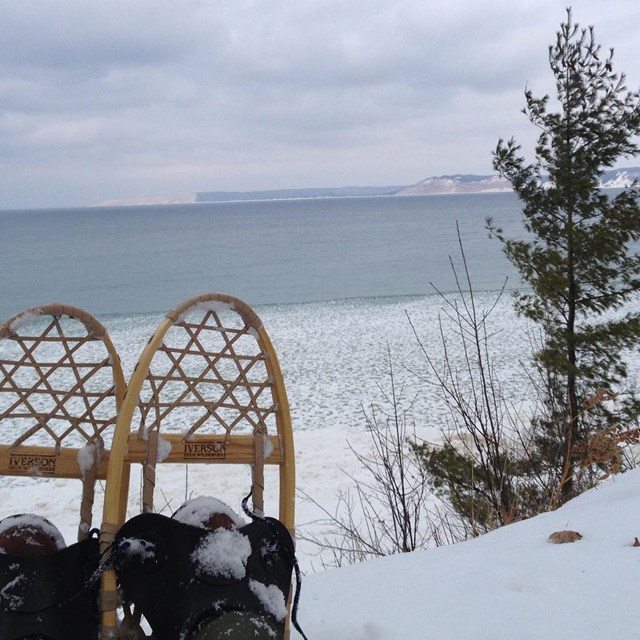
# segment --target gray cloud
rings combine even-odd
[[[515,135],[527,142],[534,136],[520,112],[525,83],[541,94],[553,90],[545,53],[565,12],[560,0],[488,1],[361,0],[356,3],[333,0],[217,0],[106,0],[102,3],[68,0],[52,3],[29,0],[4,0],[0,7],[0,208],[84,204],[111,198],[177,194],[202,190],[228,190],[356,184],[410,183],[440,172],[490,172],[490,152],[499,136]],[[635,0],[585,0],[574,4],[574,17],[583,25],[594,23],[599,41],[618,50],[617,69],[627,71],[632,86],[640,84],[636,48],[639,13]]]

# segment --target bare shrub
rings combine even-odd
[[[449,295],[442,293],[432,284],[444,304],[439,321],[440,345],[433,350],[423,343],[416,328],[409,318],[417,343],[423,354],[427,370],[420,378],[446,406],[448,420],[441,430],[441,441],[437,443],[414,442],[414,448],[424,466],[426,480],[433,491],[456,512],[474,536],[495,528],[536,514],[547,509],[554,493],[550,475],[536,463],[538,454],[526,414],[505,398],[491,355],[491,343],[496,337],[490,329],[490,318],[505,289],[498,292],[492,306],[487,311],[478,307],[460,234],[458,229],[459,252],[462,260],[462,278],[451,260],[451,266],[457,286],[456,292]],[[535,394],[528,401],[528,414],[535,411],[539,400]],[[523,349],[524,360],[528,353]]]
[[[458,541],[469,536],[463,524],[452,510],[429,499],[429,486],[426,481],[424,466],[418,458],[410,442],[415,438],[415,423],[410,411],[412,403],[404,398],[402,386],[398,386],[391,352],[388,346],[385,361],[387,388],[380,386],[381,403],[371,405],[368,411],[363,411],[370,436],[370,449],[366,454],[351,448],[363,474],[357,476],[344,472],[353,484],[353,488],[339,493],[335,507],[332,511],[321,505],[309,495],[301,492],[304,499],[313,503],[322,513],[321,519],[313,523],[315,528],[319,527],[325,532],[317,535],[300,532],[298,537],[314,544],[322,555],[321,562],[324,567],[334,567],[361,562],[372,558],[417,550]]]

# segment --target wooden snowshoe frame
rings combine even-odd
[[[143,467],[142,512],[154,511],[154,494],[157,464],[239,464],[252,466],[252,505],[259,514],[263,508],[264,465],[276,465],[279,470],[279,519],[294,535],[295,481],[294,447],[288,400],[278,360],[269,337],[258,315],[244,302],[227,294],[211,293],[190,299],[166,314],[143,351],[129,383],[127,394],[121,407],[109,462],[101,541],[106,549],[122,523],[122,514],[125,510],[130,464],[139,462]],[[110,570],[103,577],[103,638],[117,638],[116,613],[117,598],[115,572]]]
[[[0,475],[81,479],[83,488],[80,510],[79,540],[86,538],[92,526],[92,516],[96,479],[106,480],[109,450],[115,430],[118,410],[124,397],[126,388],[119,358],[104,326],[90,314],[75,307],[59,304],[48,304],[18,313],[0,325]]]

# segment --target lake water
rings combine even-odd
[[[514,194],[498,194],[351,198],[130,207],[0,212],[0,319],[26,308],[49,302],[62,302],[82,307],[95,314],[126,314],[165,311],[190,296],[210,291],[228,292],[254,305],[428,294],[433,292],[430,281],[444,291],[455,287],[448,256],[458,257],[456,226],[458,222],[476,290],[499,289],[507,275],[514,287],[518,278],[502,253],[499,241],[487,239],[485,216],[492,216],[505,230],[520,234],[519,204]]]

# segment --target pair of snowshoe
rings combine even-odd
[[[122,526],[115,538],[109,561],[115,568],[124,601],[136,608],[137,619],[128,609],[122,629],[136,629],[143,615],[156,640],[246,638],[265,640],[284,637],[287,602],[294,562],[293,542],[286,528],[276,519],[256,518],[247,525],[216,499],[198,498],[185,504],[171,518],[158,514],[142,514],[131,519]],[[67,548],[58,530],[45,518],[29,514],[8,517],[0,522],[0,630],[0,637],[6,640],[40,639],[45,640],[94,640],[98,637],[99,621],[98,603],[100,574],[105,566],[101,563],[97,533]]]
[[[0,326],[0,475],[81,479],[83,488],[78,542],[66,547],[44,526],[50,547],[39,548],[30,534],[31,551],[2,548],[0,523],[0,639],[5,640],[102,640],[144,638],[150,629],[155,640],[213,640],[217,638],[288,638],[289,589],[295,560],[293,551],[294,481],[293,439],[285,388],[275,353],[258,315],[243,302],[225,294],[209,294],[190,300],[168,313],[147,343],[127,386],[118,355],[104,327],[88,313],[70,306],[48,305],[19,314]],[[223,512],[202,523],[153,513],[156,468],[164,463],[250,466],[254,514],[249,524],[231,523]],[[271,466],[278,471],[279,520],[263,517],[265,473]],[[141,515],[126,519],[131,466],[141,464],[142,488]],[[97,480],[106,481],[101,529],[92,529],[94,493]],[[4,519],[5,531],[15,524],[33,526],[33,519],[20,522]],[[15,529],[10,537],[15,545],[20,539]],[[8,480],[0,491],[11,491]]]

